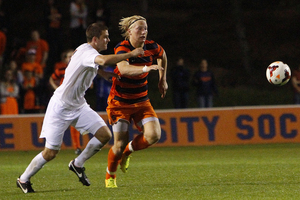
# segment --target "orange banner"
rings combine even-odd
[[[242,107],[224,108],[202,109],[168,110],[156,110],[161,124],[162,133],[160,141],[155,146],[175,146],[218,145],[241,144],[275,143],[300,142],[299,130],[300,122],[299,116],[300,110],[299,106],[264,106],[260,107]],[[39,139],[43,119],[43,115],[19,115],[15,116],[0,116],[0,151],[7,150],[41,150],[44,146],[44,139]],[[72,143],[69,130],[67,130],[64,137],[62,149],[72,149]],[[140,134],[138,130],[131,123],[130,128],[130,140],[138,134]],[[82,147],[86,145],[92,134],[81,136]],[[103,119],[107,121],[107,117],[106,113],[99,113]],[[112,138],[108,146],[114,142]]]

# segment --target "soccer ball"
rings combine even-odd
[[[290,79],[291,77],[291,71],[288,65],[280,61],[276,61],[276,62],[271,63],[268,67],[266,71],[266,77],[268,81],[272,84],[279,86],[285,85]]]

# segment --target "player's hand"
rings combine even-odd
[[[168,85],[166,81],[164,80],[160,80],[158,84],[159,91],[161,94],[161,98],[164,98],[168,89]]]
[[[143,69],[144,72],[147,73],[145,72],[150,72],[152,70],[164,70],[164,68],[158,65],[151,65],[149,66],[145,66]]]
[[[101,74],[102,77],[106,80],[110,82],[112,82],[112,78],[114,77],[118,79],[120,79],[120,76],[119,75],[112,72],[107,72],[103,71]]]
[[[143,48],[138,48],[134,49],[132,52],[131,50],[132,57],[136,57],[140,55],[143,55],[144,53],[144,52]]]

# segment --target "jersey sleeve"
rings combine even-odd
[[[126,47],[119,45],[121,46],[117,46],[115,49],[115,54],[123,54],[131,51]]]
[[[157,60],[157,58],[162,58],[164,52],[164,48],[163,50],[162,46],[160,46],[160,45],[156,43],[157,45],[156,51],[154,56]]]
[[[126,46],[122,43],[119,43],[114,49],[114,53],[117,54],[122,54],[130,52],[131,50]],[[128,61],[129,63],[129,59],[125,59]]]
[[[83,66],[95,68],[98,68],[98,64],[95,63],[95,58],[99,55],[101,55],[94,49],[90,49],[92,50],[87,50],[83,56],[83,58],[82,62]]]

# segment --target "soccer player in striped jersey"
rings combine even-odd
[[[113,78],[113,83],[109,97],[107,111],[110,123],[112,125],[114,137],[114,144],[109,151],[108,156],[108,164],[105,182],[107,188],[116,188],[116,172],[119,163],[121,167],[121,169],[124,173],[128,170],[130,155],[132,152],[144,149],[156,143],[160,138],[161,134],[161,130],[158,118],[152,106],[148,97],[148,87],[147,83],[148,72],[152,70],[159,70],[159,80],[158,87],[162,98],[165,97],[168,86],[166,81],[167,65],[167,57],[163,48],[158,44],[151,40],[147,40],[148,29],[146,20],[143,16],[133,16],[121,19],[119,24],[125,40],[119,43],[115,48],[115,55],[123,54],[131,51],[137,48],[143,48],[144,55],[122,61],[118,63],[114,72],[120,76],[121,79]],[[128,143],[129,139],[128,127],[132,119],[138,128],[142,133]],[[152,64],[157,60],[157,65]]]

